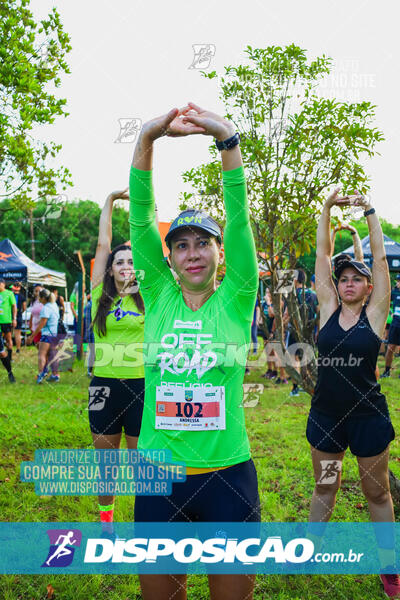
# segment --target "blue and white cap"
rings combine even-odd
[[[180,213],[177,218],[173,221],[165,238],[165,242],[169,249],[171,248],[171,239],[177,230],[185,228],[196,228],[207,232],[216,237],[219,243],[222,244],[222,239],[221,230],[217,222],[204,211],[203,210],[189,209]]]

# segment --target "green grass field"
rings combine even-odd
[[[60,384],[35,385],[36,351],[29,347],[16,356],[13,366],[17,384],[9,386],[4,369],[0,371],[0,395],[1,451],[0,455],[1,517],[3,521],[30,521],[81,522],[98,520],[97,501],[94,497],[35,496],[33,484],[19,482],[20,461],[33,460],[34,450],[40,448],[90,448],[91,440],[86,409],[88,380],[82,363],[75,363],[73,373],[62,373]],[[246,382],[263,383],[264,389],[258,406],[245,409],[249,436],[258,473],[263,521],[306,521],[313,487],[310,452],[304,435],[310,399],[306,393],[292,399],[289,395],[291,385],[279,386],[263,379],[261,375],[264,369],[257,368],[246,377]],[[47,598],[70,600],[132,600],[141,598],[137,577],[120,575],[84,576],[47,575],[33,576],[22,575],[4,576],[0,576],[0,598],[6,600],[41,600]],[[271,576],[262,575],[257,578],[255,598],[261,600],[355,599],[359,600],[384,598],[378,576],[309,576],[305,575]],[[343,464],[343,481],[333,519],[337,521],[369,521],[369,516],[366,503],[360,490],[356,460],[348,453]],[[400,421],[398,402],[400,387],[398,367],[391,378],[383,380],[382,389],[386,395],[395,429],[399,429]],[[208,599],[207,577],[191,575],[188,580],[188,599]],[[115,521],[133,521],[134,497],[119,497],[116,502]],[[391,446],[390,468],[400,478],[400,443],[396,438]],[[54,590],[54,596],[47,594],[49,584]],[[399,505],[396,509],[396,519],[400,513]]]

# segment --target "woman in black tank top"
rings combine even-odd
[[[385,397],[381,392],[375,373],[379,350],[389,310],[390,296],[390,280],[381,227],[377,216],[365,198],[359,194],[338,198],[338,187],[324,205],[317,229],[316,276],[316,288],[320,309],[320,330],[318,340],[318,376],[307,426],[307,438],[310,443],[314,473],[316,483],[312,499],[309,520],[313,522],[327,522],[332,514],[341,477],[341,464],[347,447],[357,456],[362,490],[367,500],[372,521],[381,522],[394,522],[394,515],[388,475],[389,442],[395,437]],[[346,255],[337,256],[334,264],[335,284],[332,278],[331,259],[333,249],[330,233],[330,209],[334,206],[363,206],[368,225],[373,262],[372,273],[366,265]],[[385,590],[389,597],[400,592],[400,578],[396,575],[381,575]],[[394,566],[394,551],[379,549],[382,567]]]

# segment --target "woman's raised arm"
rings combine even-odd
[[[130,175],[130,236],[135,270],[140,270],[145,273],[141,284],[141,290],[146,303],[150,302],[158,296],[159,290],[166,282],[170,282],[173,277],[164,258],[161,240],[157,224],[152,177],[153,155],[153,143],[162,136],[179,137],[197,133],[203,133],[203,128],[183,122],[182,111],[174,108],[166,114],[151,120],[144,124],[135,148]]]
[[[126,190],[112,192],[107,198],[100,215],[98,241],[92,275],[92,289],[96,288],[103,280],[105,268],[106,268],[107,260],[111,250],[112,234],[112,213],[115,200],[120,199],[129,199],[129,195],[127,189]]]
[[[332,206],[343,204],[347,197],[343,198],[337,198],[340,188],[336,188],[326,201],[323,207],[320,218],[318,223],[316,245],[315,282],[317,295],[320,308],[320,328],[322,328],[338,306],[338,295],[332,277],[332,268],[331,263],[332,249],[330,213]]]
[[[356,261],[362,262],[364,261],[364,257],[360,238],[356,228],[349,224],[342,224],[335,227],[332,231],[331,243],[332,245],[332,254],[334,251],[335,239],[337,232],[343,230],[349,230],[353,237],[354,255]]]
[[[372,270],[372,275],[373,287],[367,309],[367,315],[372,328],[382,336],[385,328],[390,307],[390,303],[391,291],[389,270],[384,245],[383,232],[377,215],[368,200],[364,198],[356,204],[364,207],[369,231],[370,246],[373,259]]]
[[[235,301],[241,305],[241,309],[247,314],[248,305],[254,306],[255,298],[259,277],[254,240],[251,228],[249,215],[246,183],[239,143],[230,149],[221,151],[224,201],[226,216],[226,225],[224,235],[224,249],[227,269],[224,284],[231,285],[234,292]],[[219,115],[203,109],[193,103],[189,103],[188,108],[184,110],[184,121],[204,128],[204,135],[210,135],[220,142],[224,142],[235,136],[235,126]],[[238,141],[234,139],[234,143]]]

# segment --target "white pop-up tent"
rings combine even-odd
[[[10,240],[7,238],[0,242],[0,277],[11,283],[18,281],[22,283],[33,284],[40,284],[44,286],[50,286],[66,288],[67,286],[65,273],[56,271],[43,266],[36,263],[28,257]]]

